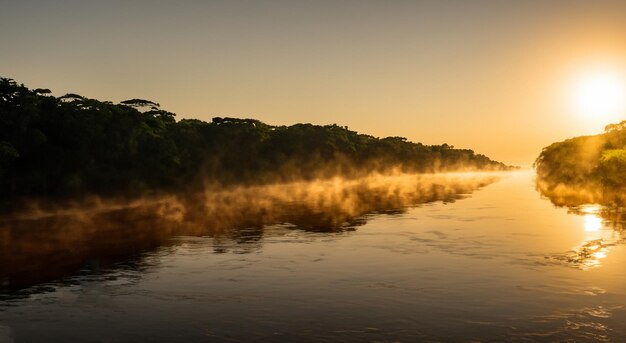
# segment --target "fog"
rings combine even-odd
[[[2,290],[16,290],[26,286],[70,276],[82,271],[94,272],[112,267],[118,262],[140,258],[142,253],[175,243],[174,236],[199,236],[238,242],[260,241],[264,234],[264,228],[269,225],[282,224],[287,228],[317,232],[340,232],[353,229],[366,223],[369,214],[388,214],[401,213],[409,207],[434,201],[453,202],[498,179],[499,173],[398,174],[392,175],[373,174],[359,179],[334,178],[322,180],[245,187],[241,186],[225,188],[212,185],[193,193],[153,195],[131,200],[92,198],[71,202],[31,201],[19,211],[3,217],[0,221],[0,277]],[[227,252],[216,243],[215,253]],[[256,245],[247,245],[240,253]]]

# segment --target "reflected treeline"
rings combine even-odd
[[[626,243],[626,194],[617,190],[591,184],[586,187],[581,184],[575,186],[552,182],[539,175],[536,180],[536,189],[557,207],[564,207],[568,209],[568,213],[584,216],[584,229],[588,237],[578,246],[568,253],[553,257],[578,268],[585,269],[596,267],[600,265],[600,260],[605,258],[611,246]]]
[[[121,263],[136,259],[143,254],[159,247],[175,244],[174,236],[212,237],[215,253],[228,252],[228,246],[249,246],[260,247],[262,237],[267,234],[266,225],[289,224],[285,227],[317,232],[335,232],[352,229],[366,222],[368,213],[401,213],[406,207],[436,201],[452,202],[498,179],[497,174],[457,174],[373,176],[350,180],[338,178],[320,181],[208,190],[194,194],[177,194],[127,202],[92,199],[79,204],[32,204],[29,209],[3,217],[0,221],[0,287],[4,293],[85,272],[90,273],[117,267]],[[272,230],[272,234],[280,234],[281,230]],[[247,252],[245,248],[233,252]]]
[[[626,193],[618,190],[614,190],[606,188],[601,188],[593,186],[585,187],[581,185],[573,186],[569,186],[562,183],[552,183],[539,177],[536,180],[536,187],[539,192],[553,203],[556,207],[566,207],[570,213],[581,215],[586,215],[590,213],[590,205],[595,204],[593,212],[601,218],[605,226],[621,231],[626,229],[626,218],[625,214],[626,208]]]

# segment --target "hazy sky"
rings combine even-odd
[[[117,101],[132,98],[144,98],[155,101],[181,117],[208,120],[215,116],[252,117],[271,124],[291,124],[299,122],[346,125],[355,130],[377,136],[401,136],[427,144],[446,143],[476,151],[508,163],[530,165],[543,146],[571,136],[600,132],[608,122],[620,120],[621,113],[593,117],[580,115],[572,108],[569,90],[577,78],[598,67],[626,73],[626,1],[444,1],[319,1],[234,1],[26,1],[0,0],[0,76],[13,78],[30,87],[49,87],[56,96],[71,92],[98,99]]]

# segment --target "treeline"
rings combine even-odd
[[[386,172],[395,167],[404,172],[434,172],[464,169],[477,170],[506,170],[508,166],[466,149],[455,149],[447,144],[430,146],[410,142],[400,137],[378,138],[358,133],[343,126],[302,124],[287,126],[271,126],[254,119],[215,118],[210,122],[188,119],[176,121],[175,114],[161,109],[158,103],[140,99],[127,100],[118,104],[90,99],[74,94],[54,97],[48,89],[30,89],[8,78],[0,78],[0,200],[26,196],[55,196],[139,194],[147,190],[178,190],[213,183],[224,185],[249,184],[310,179],[338,175],[350,177],[372,172]]]
[[[543,149],[541,153],[535,162],[535,166],[539,180],[548,183],[554,187],[558,185],[577,186],[602,190],[613,191],[626,188],[626,128],[626,120],[620,123],[607,125],[604,133],[598,135],[577,137],[553,144]]]

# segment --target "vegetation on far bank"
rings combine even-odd
[[[298,124],[288,126],[272,126],[253,119],[215,118],[210,122],[191,119],[175,121],[175,114],[161,109],[158,103],[140,99],[132,99],[116,104],[72,94],[56,97],[47,89],[30,89],[8,78],[0,78],[0,199],[36,196],[72,196],[90,194],[108,195],[139,194],[147,190],[181,190],[202,185],[208,182],[229,185],[301,180],[339,175],[351,177],[373,172],[385,172],[395,168],[403,172],[418,173],[463,170],[505,170],[511,168],[468,149],[458,149],[446,144],[430,146],[411,142],[401,137],[379,138],[349,130],[346,126]]]

